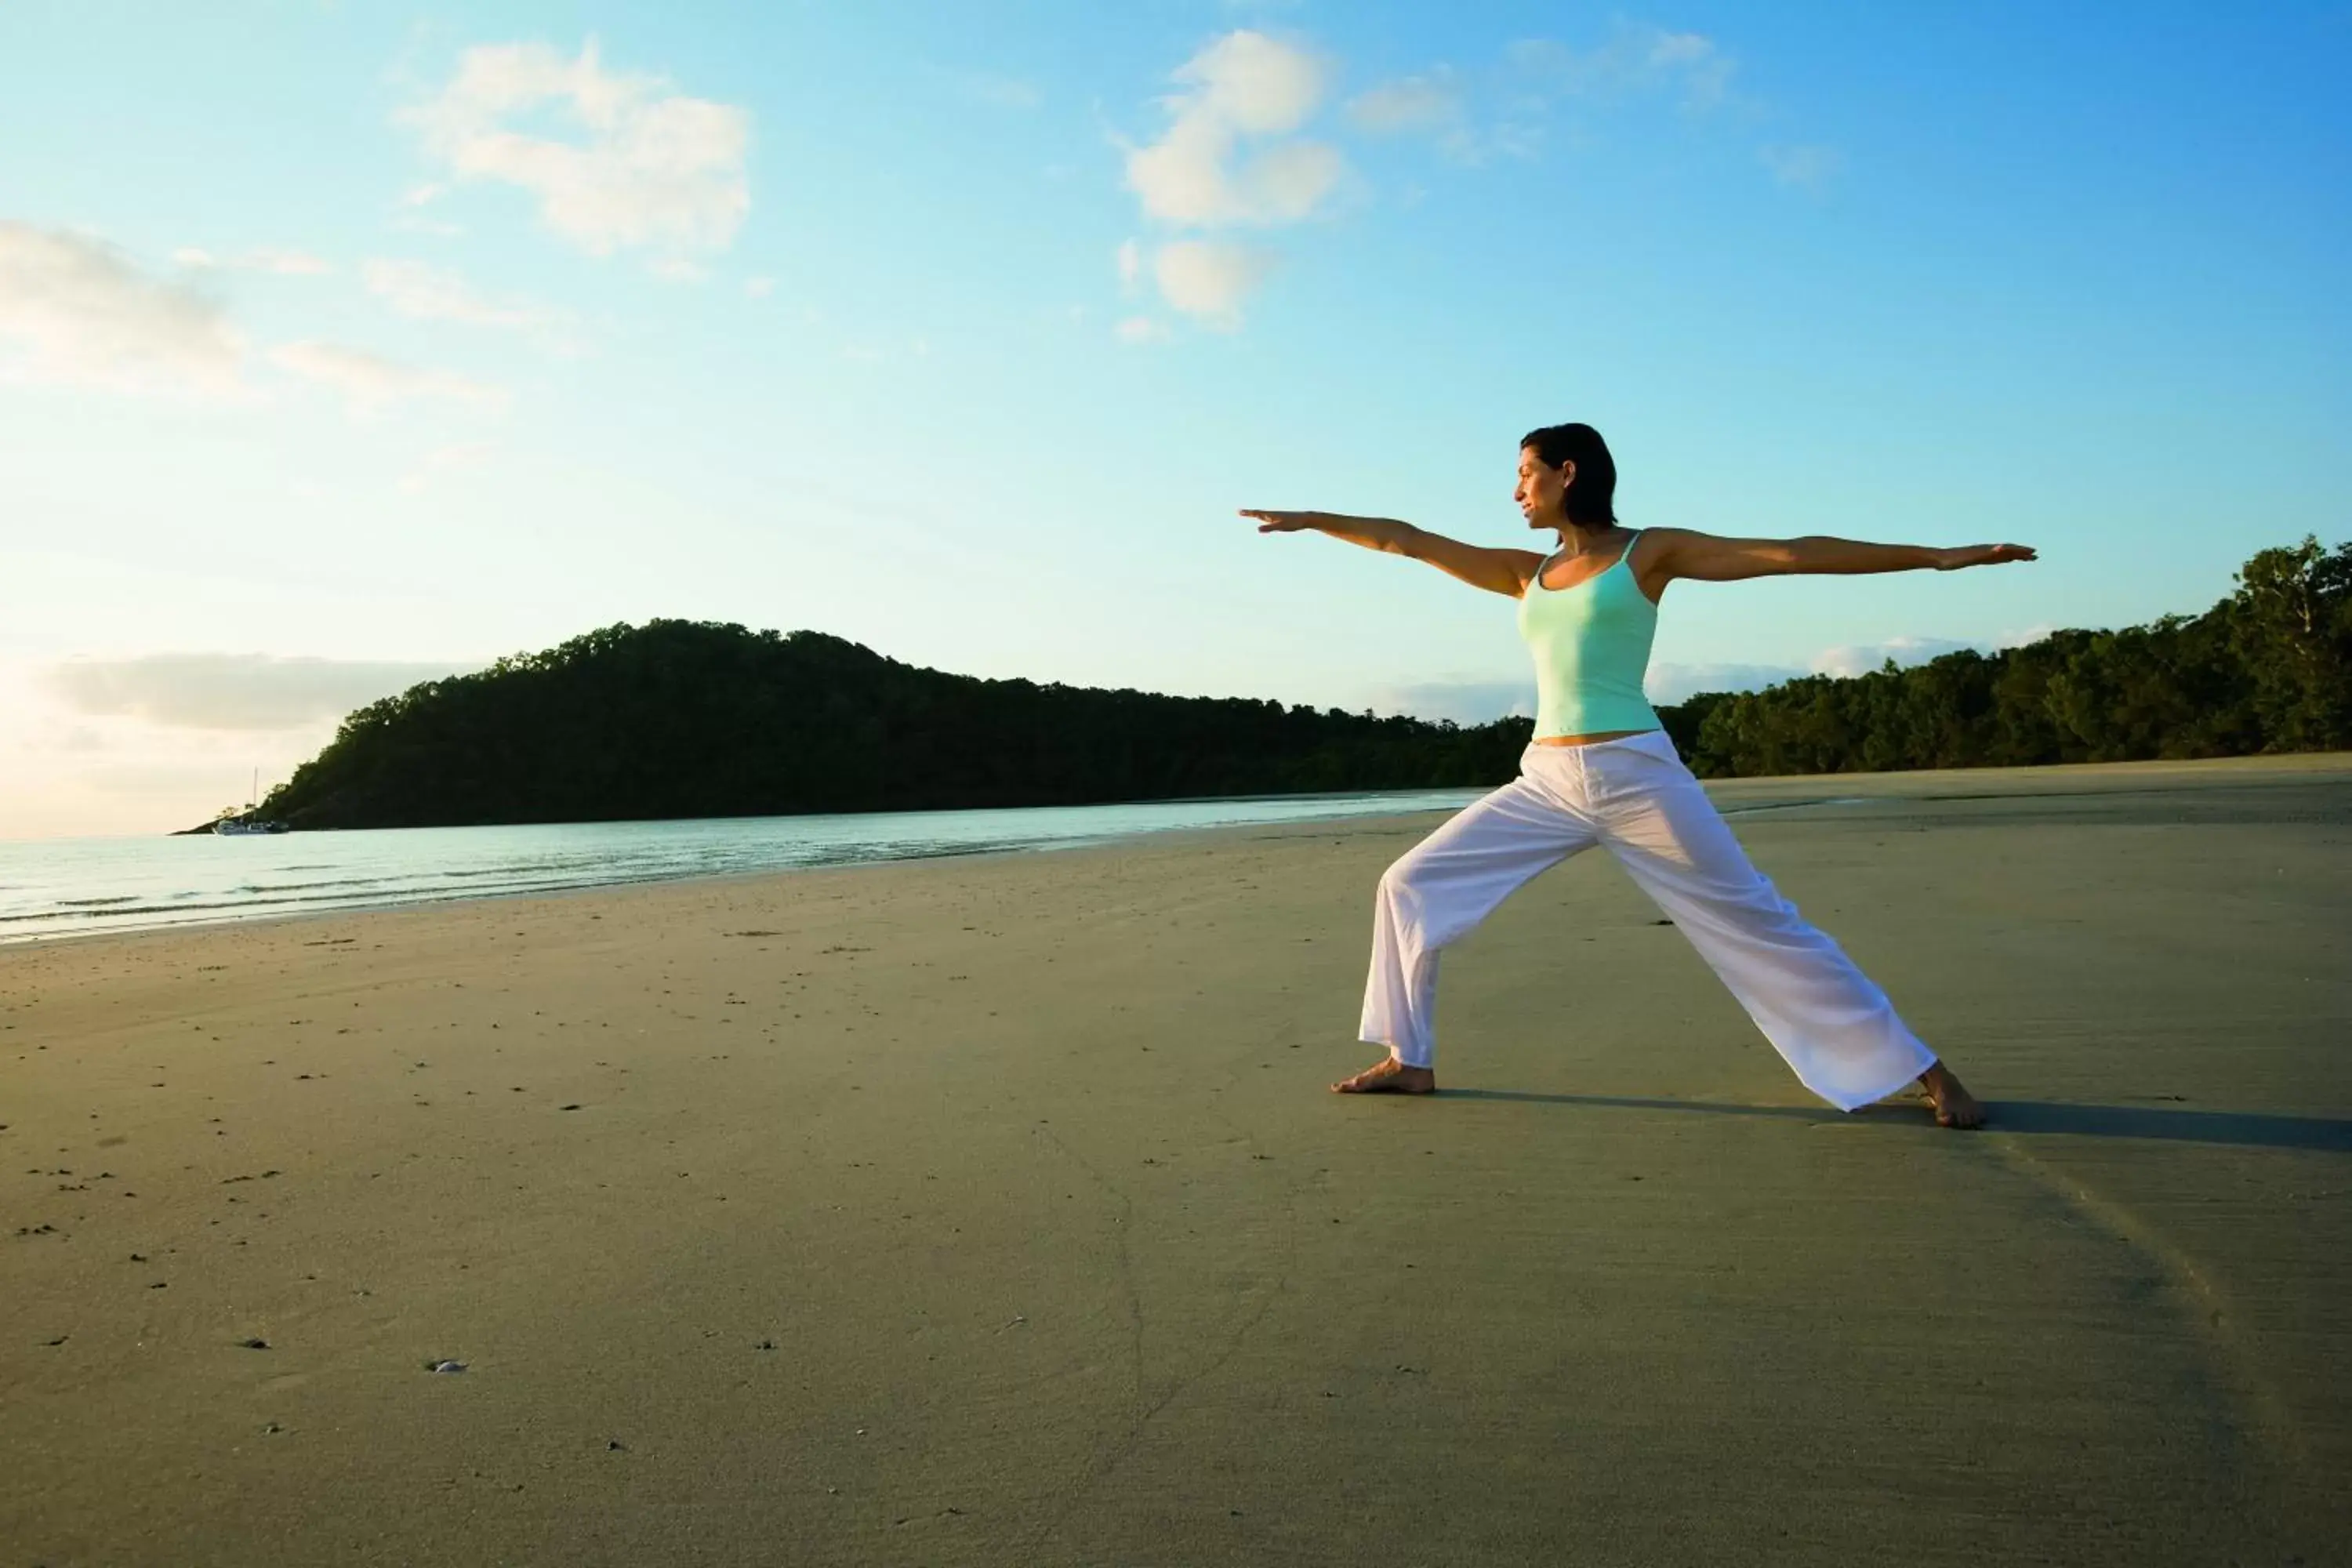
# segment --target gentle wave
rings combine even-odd
[[[1279,797],[1013,810],[331,832],[292,835],[0,843],[0,944],[131,930],[727,875],[1080,847],[1175,829],[1271,824],[1460,807],[1479,792],[1464,790]]]

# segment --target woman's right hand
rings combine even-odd
[[[1972,566],[2035,561],[2038,553],[2031,547],[2020,544],[2005,542],[1950,548],[1940,551],[1937,569],[1946,571],[1962,569]]]
[[[1259,533],[1268,533],[1306,531],[1317,527],[1317,519],[1323,514],[1308,511],[1296,511],[1248,509],[1241,509],[1239,515],[1259,521]]]

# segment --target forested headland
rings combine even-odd
[[[966,677],[909,666],[823,633],[661,619],[606,627],[480,671],[423,684],[351,713],[331,742],[262,803],[259,815],[309,829],[1070,805],[1243,795],[1490,785],[1510,778],[1532,725],[1523,718],[1469,727],[1239,699],[1201,699]],[[2312,540],[2255,554],[2238,573],[2236,591],[2204,613],[2115,631],[2066,630],[2000,653],[1957,652],[1916,667],[1846,679],[1808,677],[1752,693],[1703,693],[1660,713],[1696,773],[1715,776],[2196,757],[2352,747],[2352,542],[2328,550]]]
[[[423,684],[349,715],[332,742],[264,801],[260,814],[299,828],[603,820],[1073,805],[1225,795],[1481,785],[1508,776],[1531,728],[1525,720],[1468,728],[1244,700],[1204,699],[971,678],[909,666],[824,633],[752,631],[737,625],[658,620],[596,629],[550,650],[502,659],[486,670]]]

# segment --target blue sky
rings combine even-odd
[[[1898,7],[1039,4],[589,6],[13,5],[0,9],[0,837],[147,831],[193,821],[311,754],[346,708],[415,679],[619,621],[669,615],[836,632],[902,659],[966,672],[1486,718],[1526,699],[1510,606],[1426,570],[1312,537],[1258,538],[1236,507],[1311,507],[1390,515],[1494,544],[1524,537],[1509,496],[1517,436],[1538,423],[1588,419],[1612,441],[1625,521],[1744,534],[2035,543],[2040,563],[1980,573],[1676,587],[1665,604],[1654,695],[2203,609],[2254,548],[2347,529],[2351,7]]]

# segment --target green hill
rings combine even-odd
[[[833,636],[658,619],[642,626],[613,626],[476,673],[423,684],[351,714],[331,743],[263,802],[260,814],[306,829],[1066,805],[1239,795],[1480,785],[1507,778],[1532,727],[1524,719],[1473,728],[1240,700],[1195,699],[965,677],[908,666]]]

